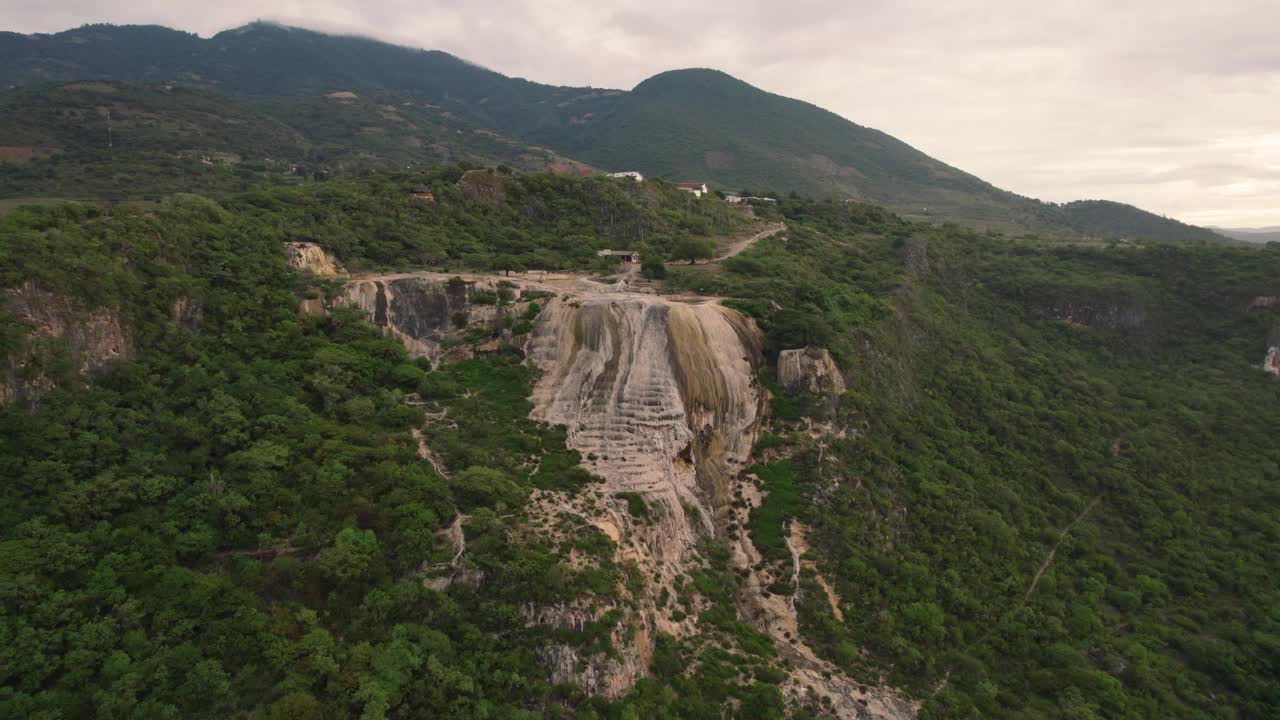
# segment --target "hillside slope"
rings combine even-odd
[[[1255,243],[1280,242],[1280,227],[1250,228],[1224,228],[1214,227],[1213,231],[1240,241]]]
[[[339,125],[342,132],[325,140],[330,156],[336,144],[373,157],[359,166],[440,159],[440,152],[413,153],[394,143],[371,142],[371,123],[326,117],[351,108],[316,101],[332,93],[353,93],[363,102],[391,105],[400,116],[409,102],[426,124],[465,133],[487,130],[522,144],[541,146],[610,170],[633,169],[674,180],[704,180],[721,189],[789,192],[872,201],[886,205],[913,219],[959,221],[973,226],[1068,236],[1084,235],[1162,241],[1211,241],[1211,237],[1153,216],[1136,223],[1122,216],[1109,226],[1110,213],[1064,213],[1060,208],[1008,192],[933,158],[879,130],[863,127],[814,105],[771,94],[715,70],[681,70],[658,74],[629,92],[545,85],[492,72],[443,52],[412,49],[358,37],[330,35],[267,23],[254,23],[206,38],[161,27],[92,25],[49,35],[0,34],[0,86],[15,87],[89,79],[180,82],[224,94],[272,103],[276,119],[305,118],[317,126]],[[520,153],[473,148],[446,153],[452,160],[469,156],[537,168],[559,160],[520,160]]]
[[[481,172],[467,176],[379,177],[264,191],[220,202],[184,195],[144,208],[67,204],[16,211],[0,225],[0,402],[0,638],[0,717],[321,717],[830,719],[945,718],[1271,718],[1280,713],[1278,552],[1280,382],[1258,366],[1280,327],[1280,255],[1269,247],[1066,246],[907,222],[873,205],[784,199],[774,209],[788,226],[722,265],[671,268],[663,297],[568,275],[593,291],[546,285],[545,275],[481,275],[505,252],[558,269],[591,267],[596,247],[564,234],[613,233],[657,250],[684,227],[732,222],[732,208],[661,185]],[[780,387],[783,351],[819,345],[838,384]],[[302,274],[283,251],[303,240],[336,254],[347,269],[395,268],[341,279]],[[450,185],[431,206],[408,199],[404,189],[419,181]],[[439,330],[438,365],[400,342]]]
[[[1185,224],[1173,219],[1157,215],[1126,204],[1102,200],[1081,200],[1059,206],[1070,226],[1087,235],[1113,239],[1140,239],[1159,238],[1167,242],[1202,243],[1225,243],[1230,241],[1229,237],[1209,229]]]
[[[182,84],[93,80],[12,89],[0,95],[0,197],[55,196],[88,199],[152,199],[174,192],[222,193],[245,190],[260,182],[295,182],[309,177],[462,162],[490,165],[504,164],[523,170],[555,169],[583,175],[591,169],[546,150],[469,124],[422,101],[403,100],[393,104],[349,92],[285,97],[232,97]]]
[[[880,131],[859,126],[816,106],[768,93],[716,70],[693,69],[665,72],[642,82],[607,110],[566,131],[555,139],[566,151],[607,168],[636,168],[646,173],[681,180],[706,180],[722,188],[794,191],[810,195],[835,194],[894,205],[1005,212],[1025,201],[934,159]]]

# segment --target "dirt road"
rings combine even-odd
[[[744,251],[760,240],[770,237],[787,229],[785,223],[777,223],[769,226],[754,235],[730,243],[722,254],[718,254],[711,262],[719,262],[737,255]]]

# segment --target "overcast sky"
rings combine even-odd
[[[1234,226],[1280,225],[1280,0],[780,0],[607,2],[603,0],[224,0],[202,3],[166,0],[0,0],[0,30],[50,33],[91,22],[156,23],[208,35],[261,17],[323,30],[358,33],[408,45],[447,51],[503,73],[553,84],[627,88],[660,71],[683,67],[716,67],[769,91],[813,102],[859,123],[886,131],[931,155],[1015,192],[1052,201],[1092,198],[1116,199],[1196,224]]]

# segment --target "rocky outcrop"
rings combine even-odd
[[[170,320],[174,325],[191,330],[196,330],[204,323],[203,306],[198,302],[187,296],[179,296],[172,304],[170,308]]]
[[[759,329],[737,312],[713,303],[685,304],[643,294],[618,297],[603,294],[571,303],[554,299],[540,315],[528,344],[529,357],[545,372],[534,390],[535,419],[568,427],[570,446],[582,453],[588,468],[610,481],[612,492],[637,492],[667,508],[673,531],[690,545],[692,528],[710,528],[710,512],[686,519],[683,504],[696,509],[713,508],[726,498],[727,478],[746,463],[760,418],[762,397],[753,375],[760,358],[761,340]]]
[[[1267,308],[1275,306],[1280,303],[1280,299],[1276,296],[1257,296],[1252,301],[1248,309],[1251,310]]]
[[[533,390],[534,419],[567,427],[567,444],[582,454],[585,466],[606,481],[605,498],[634,492],[645,500],[649,518],[638,522],[621,505],[608,508],[592,522],[620,540],[617,561],[636,566],[649,583],[642,597],[633,598],[617,627],[627,661],[609,668],[607,684],[593,689],[615,697],[625,692],[646,670],[654,630],[680,636],[692,630],[693,620],[676,616],[675,606],[659,607],[654,598],[664,592],[675,594],[675,580],[696,564],[698,538],[716,533],[717,517],[729,512],[732,481],[745,466],[762,417],[764,399],[753,374],[761,358],[762,337],[757,327],[739,313],[713,303],[689,304],[649,295],[604,292],[551,301],[539,316],[526,349],[543,374]],[[564,661],[568,650],[555,650],[551,660]]]
[[[334,259],[318,245],[308,242],[285,242],[284,247],[286,259],[291,267],[303,272],[322,277],[331,277],[339,274],[340,268]]]
[[[788,677],[782,686],[783,695],[792,706],[814,704],[828,707],[832,716],[844,720],[913,720],[918,714],[920,704],[904,698],[892,689],[855,681],[830,662],[823,659],[801,638],[796,604],[800,596],[800,574],[806,562],[803,557],[807,548],[801,526],[793,522],[788,529],[787,545],[792,554],[785,578],[792,587],[792,595],[775,594],[768,589],[778,578],[763,568],[769,564],[754,546],[748,533],[739,533],[731,544],[732,562],[742,575],[745,584],[738,601],[739,616],[770,638],[788,670]],[[746,508],[739,511],[738,524],[748,523],[749,509],[761,505],[764,497],[756,483],[748,481],[738,485]]]
[[[469,276],[467,280],[457,276],[424,273],[420,274],[398,274],[357,278],[347,282],[333,304],[359,308],[386,334],[399,340],[413,356],[438,360],[448,351],[448,359],[460,359],[476,353],[492,352],[505,348],[522,349],[524,338],[516,336],[506,327],[527,310],[531,301],[527,294],[535,283],[512,282],[502,278]],[[464,335],[478,327],[487,327],[494,333],[491,340],[471,346],[459,344]],[[312,311],[312,306],[300,307],[300,312]]]
[[[372,322],[390,335],[400,340],[414,357],[437,357],[441,350],[441,344],[469,318],[469,286],[464,282],[441,281],[412,276],[392,277],[356,280],[347,283],[338,299],[337,304],[357,307],[364,311]],[[455,315],[463,322],[454,323]]]
[[[773,639],[788,675],[782,693],[795,705],[824,702],[840,720],[912,718],[918,708],[891,690],[859,684],[816,655],[800,638],[795,608],[788,597],[765,592],[776,581],[745,530],[750,508],[760,504],[760,489],[744,472],[765,413],[767,396],[755,377],[763,358],[763,336],[748,318],[709,299],[664,297],[569,276],[500,278],[467,276],[465,281],[423,274],[358,279],[349,284],[343,297],[416,352],[433,355],[451,331],[451,312],[490,313],[503,310],[474,303],[477,293],[505,289],[514,309],[531,290],[548,296],[523,347],[527,357],[541,372],[532,391],[532,419],[565,427],[567,445],[580,453],[582,465],[604,481],[583,492],[535,489],[522,509],[521,532],[557,548],[567,545],[568,533],[597,532],[610,542],[604,557],[569,550],[561,562],[576,572],[607,560],[630,578],[609,595],[592,595],[553,605],[532,603],[520,609],[528,625],[559,630],[538,651],[552,682],[576,685],[587,693],[613,698],[624,696],[648,672],[659,633],[684,638],[703,636],[698,616],[711,605],[686,582],[704,563],[702,540],[712,538],[731,551],[730,565],[743,580],[738,616]],[[795,350],[796,386],[843,393],[843,379],[825,349]],[[456,563],[434,566],[424,582],[438,590],[478,579],[460,576]],[[608,638],[609,651],[565,638],[584,634]],[[430,450],[420,445],[420,455],[432,462]]]
[[[1120,299],[1112,300],[1079,300],[1072,298],[1060,297],[1046,302],[1043,306],[1044,312],[1073,326],[1095,328],[1120,331],[1132,331],[1142,329],[1148,323],[1148,311],[1140,302]]]
[[[504,177],[492,169],[475,169],[465,172],[458,182],[457,186],[463,197],[470,201],[494,205],[501,205],[505,199],[505,186]]]
[[[29,282],[6,291],[3,298],[5,308],[12,317],[29,328],[20,346],[9,353],[0,387],[0,404],[7,404],[27,398],[71,378],[59,376],[66,371],[79,378],[105,365],[113,359],[128,356],[131,350],[119,314],[112,309],[101,307],[84,307],[66,295],[42,290]],[[66,359],[61,368],[51,360],[60,357]]]
[[[807,393],[827,397],[841,396],[846,390],[845,381],[838,367],[827,349],[809,346],[801,349],[782,350],[779,354],[777,366],[777,375],[779,383],[791,394]]]
[[[1270,346],[1262,367],[1263,371],[1273,375],[1280,376],[1280,346]]]

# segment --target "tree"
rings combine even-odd
[[[664,262],[659,259],[646,257],[641,264],[641,276],[647,279],[656,280],[666,279],[666,267]]]
[[[332,547],[324,549],[319,555],[319,563],[326,572],[341,581],[347,581],[359,579],[369,575],[381,554],[376,536],[372,530],[364,530],[348,527],[339,532]]]
[[[674,256],[681,259],[687,259],[692,266],[699,259],[710,259],[714,252],[714,246],[709,240],[689,237],[685,237],[679,240],[676,244],[673,251]]]
[[[509,507],[517,505],[522,500],[523,495],[518,485],[503,471],[481,466],[473,466],[457,474],[451,483],[459,503],[465,508],[495,504],[501,504]]]

